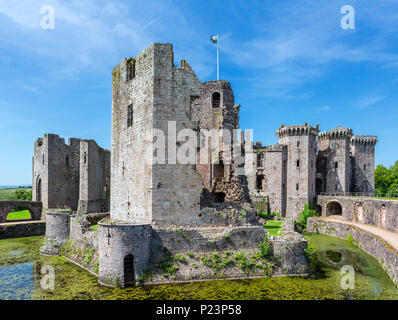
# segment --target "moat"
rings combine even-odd
[[[307,234],[306,236],[315,248],[311,264],[314,271],[313,275],[305,277],[284,277],[210,281],[140,286],[123,289],[119,288],[111,288],[99,285],[97,278],[88,272],[60,257],[48,257],[40,256],[39,251],[41,237],[0,240],[0,299],[12,300],[27,299],[77,299],[81,300],[96,299],[244,299],[252,300],[257,299],[309,299],[313,300],[332,299],[398,299],[398,290],[377,261],[372,257],[347,241],[328,236],[316,234]],[[51,265],[55,270],[55,287],[53,291],[41,289],[39,283],[41,275],[35,276],[35,270],[44,265]],[[343,263],[352,265],[355,270],[355,289],[343,290],[340,285],[342,277],[340,270]]]

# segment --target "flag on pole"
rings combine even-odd
[[[210,39],[211,40],[213,44],[217,44],[217,80],[219,80],[219,42],[218,44],[219,36],[217,35],[213,36],[211,36]]]
[[[212,42],[212,43],[216,44],[218,41],[218,35],[214,36],[211,36],[210,39]]]

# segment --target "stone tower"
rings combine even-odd
[[[79,163],[80,139],[70,138],[66,145],[65,140],[54,134],[45,134],[43,138],[39,138],[35,142],[34,148],[33,165],[32,197],[33,201],[43,201],[43,208],[60,208],[66,206],[73,210],[77,210],[79,197]]]
[[[276,134],[279,140],[279,144],[286,145],[287,149],[286,178],[286,218],[289,220],[296,220],[307,203],[313,205],[315,197],[316,151],[317,150],[316,139],[319,131],[318,126],[312,127],[306,123],[303,125],[285,126],[283,125],[277,130]]]
[[[105,212],[109,211],[110,185],[110,151],[99,147],[94,140],[82,140],[80,143],[80,177],[78,214],[93,213]]]
[[[110,212],[112,220],[139,225],[151,224],[160,225],[187,225],[194,224],[200,210],[200,194],[202,190],[202,180],[193,163],[183,164],[176,160],[176,153],[183,151],[185,138],[183,129],[197,129],[191,118],[192,101],[200,95],[201,84],[187,62],[183,60],[180,67],[174,66],[172,44],[153,44],[133,59],[125,59],[113,69],[112,120],[111,177],[111,205]],[[190,155],[196,158],[196,148]],[[174,132],[178,133],[177,139]]]
[[[375,182],[375,178],[374,174],[375,170],[375,146],[378,140],[376,136],[354,135],[351,139],[351,145],[352,167],[353,168],[352,177],[351,192],[364,194],[365,195],[374,196]]]
[[[323,188],[323,192],[343,194],[350,192],[351,176],[350,141],[353,134],[351,129],[339,126],[337,129],[333,129],[328,132],[321,132],[318,139],[318,148],[319,152],[318,157],[318,161],[324,161],[325,164]],[[321,179],[318,176],[317,179]]]

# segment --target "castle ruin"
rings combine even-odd
[[[271,211],[278,212],[288,221],[294,221],[308,202],[314,208],[316,195],[322,192],[343,192],[358,191],[372,193],[374,189],[374,147],[377,137],[353,136],[351,130],[342,128],[319,134],[319,128],[308,125],[282,126],[276,133],[280,143],[267,147],[252,143],[249,135],[242,131],[238,137],[240,105],[236,105],[230,83],[222,80],[201,83],[185,59],[178,68],[174,63],[172,45],[155,43],[134,58],[125,59],[112,70],[112,139],[111,151],[100,148],[93,140],[70,139],[68,145],[56,135],[48,134],[36,141],[33,162],[33,198],[46,208],[46,238],[41,250],[42,254],[59,254],[62,248],[65,256],[96,274],[102,284],[114,286],[127,286],[139,281],[176,281],[214,278],[214,273],[206,264],[198,269],[190,254],[185,258],[188,262],[171,271],[175,257],[191,253],[202,258],[211,253],[246,255],[257,262],[251,271],[251,275],[278,274],[300,275],[308,273],[308,265],[304,252],[307,240],[290,229],[283,237],[268,237],[251,202],[261,198],[266,199]],[[247,277],[247,271],[231,267],[223,277]],[[259,247],[266,240],[270,247],[269,256],[258,254]],[[175,161],[178,154],[188,155],[195,163]],[[188,138],[197,139],[198,143],[194,148],[188,148],[185,142]],[[212,130],[219,132],[214,135],[205,135]],[[93,255],[87,260],[87,252]],[[64,205],[71,209],[65,212]]]

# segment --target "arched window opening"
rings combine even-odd
[[[37,202],[41,202],[42,200],[42,183],[41,178],[37,178],[36,191],[36,200]]]
[[[215,108],[219,108],[220,106],[220,99],[221,101],[220,93],[218,92],[214,92],[212,95],[212,107]]]
[[[327,204],[327,216],[334,215],[342,215],[342,207],[339,202],[333,201],[332,201]]]

